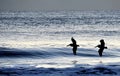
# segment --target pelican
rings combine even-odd
[[[103,39],[101,39],[100,42],[102,44],[95,46],[99,48],[98,52],[100,57],[102,57],[103,50],[108,48],[105,46],[105,43]]]
[[[72,37],[71,39],[72,43],[66,46],[70,46],[73,47],[73,54],[76,55],[77,47],[80,46],[76,44],[76,40]]]

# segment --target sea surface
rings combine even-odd
[[[43,68],[57,68],[80,67],[88,67],[98,65],[96,64],[113,65],[120,66],[120,15],[120,11],[118,10],[100,11],[96,10],[98,11],[52,11],[30,12],[20,12],[8,11],[0,12],[0,66],[1,68],[16,67],[22,67],[26,68],[30,67]],[[102,57],[99,57],[98,52],[98,48],[94,48],[99,44],[100,44],[100,39],[104,39],[107,47],[109,49],[105,49]],[[78,45],[79,45],[77,52],[77,56],[73,55],[71,47],[67,47],[68,44],[72,43],[71,41],[71,37],[72,37],[76,40]],[[120,67],[119,70],[120,72]]]

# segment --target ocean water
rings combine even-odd
[[[33,67],[54,68],[60,68],[77,67],[75,66],[84,67],[88,67],[102,63],[102,64],[107,65],[111,65],[116,64],[114,65],[119,66],[120,59],[120,11],[116,11],[110,10],[112,11],[51,11],[31,12],[0,12],[0,67],[24,67],[28,68],[29,67]],[[107,47],[109,49],[105,49],[103,53],[103,57],[99,57],[98,52],[98,48],[95,48],[96,45],[100,44],[99,40],[104,38]],[[65,46],[71,43],[71,37],[74,37],[80,47],[78,47],[77,54],[75,57],[72,53],[72,49],[73,48]]]

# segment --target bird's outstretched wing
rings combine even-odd
[[[68,44],[70,45],[66,45],[69,46],[73,47],[73,44]]]
[[[100,45],[95,46],[99,48],[102,46]]]
[[[71,41],[74,43],[72,44],[76,44],[76,41],[72,36]]]
[[[107,49],[109,48],[105,47],[103,48]]]

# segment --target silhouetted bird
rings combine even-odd
[[[101,39],[100,42],[102,44],[95,46],[99,48],[98,52],[100,57],[101,57],[104,49],[107,49],[107,47],[105,47],[105,43],[103,39]]]
[[[76,41],[73,37],[71,38],[72,44],[66,45],[69,46],[73,47],[73,54],[76,55],[77,47],[80,46],[76,44]]]

